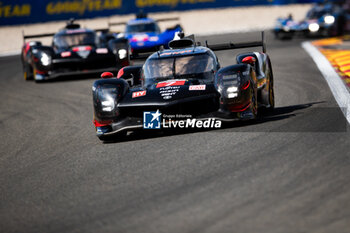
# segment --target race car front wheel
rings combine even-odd
[[[256,95],[257,94],[253,93],[252,103],[251,107],[252,106],[251,110],[253,115],[253,119],[254,121],[257,117],[258,113],[258,105]]]
[[[40,74],[39,75],[37,71],[34,67],[33,72],[33,78],[36,83],[40,83],[45,81],[44,75]]]
[[[23,74],[24,80],[28,81],[29,80],[33,80],[33,75],[30,68],[31,67],[25,66],[23,68]]]
[[[269,74],[270,72],[269,79],[269,105],[268,109],[271,110],[273,110],[275,106],[274,88],[273,77],[273,75],[271,63],[269,59]]]

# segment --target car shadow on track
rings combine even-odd
[[[193,133],[208,132],[212,132],[216,133],[223,132],[340,132],[346,131],[347,126],[346,121],[340,109],[338,108],[325,108],[313,107],[314,110],[302,111],[303,110],[308,109],[315,105],[326,103],[323,101],[321,102],[316,102],[289,106],[277,107],[272,111],[267,111],[262,110],[256,120],[240,121],[235,121],[227,123],[223,123],[221,129],[173,129],[151,130],[142,130],[144,129],[129,132],[127,136],[120,139],[117,139],[103,143],[117,143],[164,137],[168,137]],[[315,117],[319,117],[320,115],[333,116],[332,121],[339,122],[337,127],[332,129],[325,127],[320,128],[320,124],[313,124]],[[298,118],[298,120],[285,121],[287,122],[273,128],[265,124],[270,122],[281,121],[292,118]],[[320,119],[318,122],[322,121],[324,119]]]
[[[91,74],[84,74],[68,76],[60,76],[55,78],[42,81],[37,82],[37,83],[42,84],[54,83],[63,82],[75,81],[86,80],[90,80],[95,79],[93,80],[99,79],[102,73],[101,71],[101,73]],[[118,74],[115,72],[112,73],[116,76]]]

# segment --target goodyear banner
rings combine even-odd
[[[101,17],[118,14],[123,14],[138,13],[141,9],[145,12],[176,11],[199,9],[204,8],[231,7],[240,6],[263,5],[278,5],[296,3],[302,3],[317,2],[317,0],[44,0],[0,0],[0,25],[9,25],[35,23],[59,20],[66,20],[73,17],[78,19],[83,18]]]

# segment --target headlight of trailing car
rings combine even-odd
[[[115,103],[114,99],[110,96],[106,96],[106,99],[102,101],[101,102],[102,107],[102,111],[106,111],[108,112],[112,111],[115,107]]]
[[[333,24],[335,21],[335,17],[331,15],[328,15],[324,17],[324,22],[327,24]]]
[[[123,59],[127,57],[127,50],[125,49],[122,49],[118,50],[118,53],[119,59]]]
[[[51,57],[45,53],[42,53],[41,56],[40,60],[43,66],[49,66],[47,65],[51,64]]]
[[[311,23],[310,25],[309,23],[308,29],[312,32],[317,32],[319,29],[320,28],[318,24],[316,23]]]
[[[232,87],[228,87],[226,90],[227,96],[229,98],[234,98],[238,96],[238,87],[234,86],[230,86]]]
[[[284,31],[289,32],[290,30],[291,29],[287,26],[283,26]]]
[[[122,38],[126,35],[123,33],[118,33],[116,36],[116,38]]]
[[[231,74],[229,75],[224,75],[223,74],[221,83],[222,87],[221,87],[224,92],[224,95],[228,98],[234,98],[238,96],[239,90],[238,85],[239,87],[240,78],[239,74]]]

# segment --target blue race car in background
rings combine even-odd
[[[307,14],[305,19],[300,24],[300,29],[310,34],[315,34],[327,36],[333,36],[342,35],[344,31],[345,25],[345,12],[341,6],[332,2],[322,4],[318,4],[309,10]]]
[[[307,36],[315,35],[322,36],[334,36],[343,35],[346,30],[347,19],[349,14],[344,8],[343,4],[335,2],[328,2],[324,3],[318,3],[311,8],[307,13],[305,19],[300,22],[295,21],[291,15],[286,18],[278,18],[275,26],[273,30],[276,38],[283,39],[288,39],[292,38],[296,34]]]
[[[291,39],[294,35],[295,32],[300,30],[300,26],[298,22],[294,21],[292,15],[290,15],[286,18],[278,18],[276,22],[275,26],[273,30],[275,37],[279,39]]]
[[[136,15],[136,19],[132,19],[125,23],[109,23],[109,26],[126,24],[125,32],[117,34],[116,37],[120,38],[124,37],[128,39],[130,44],[132,54],[136,54],[141,53],[158,51],[160,47],[169,48],[168,43],[173,40],[175,36],[178,32],[182,32],[183,28],[178,24],[171,28],[167,28],[166,30],[162,32],[159,27],[158,22],[171,21],[180,19],[176,18],[169,18],[156,20],[147,17],[146,13],[140,13]]]

